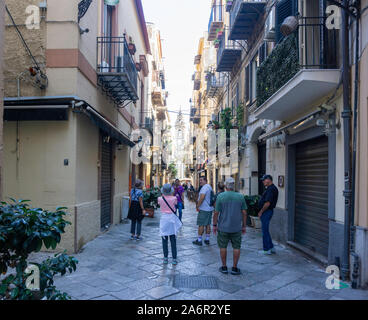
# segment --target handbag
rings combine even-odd
[[[163,199],[166,204],[173,213],[177,220],[177,224],[178,222],[180,223],[180,227],[179,227],[180,229],[183,224],[179,219],[177,215],[176,216],[176,211],[173,210],[166,200],[164,196],[162,196]]]

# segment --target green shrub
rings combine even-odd
[[[293,33],[276,46],[272,52],[260,66],[257,71],[257,106],[260,106],[290,80],[300,69],[298,54],[298,39],[296,33]]]
[[[44,298],[52,300],[57,299],[69,299],[70,297],[65,293],[59,292],[53,285],[53,277],[57,274],[64,275],[67,271],[72,272],[76,270],[76,265],[78,262],[75,258],[67,256],[65,252],[61,254],[56,254],[53,259],[48,259],[40,264],[28,262],[29,253],[40,251],[43,244],[48,250],[50,248],[55,249],[57,245],[61,240],[61,234],[65,232],[65,227],[70,223],[63,218],[67,214],[64,207],[57,208],[54,212],[41,209],[42,208],[32,208],[26,203],[30,200],[19,200],[11,199],[10,203],[0,202],[0,274],[4,275],[0,285],[0,299],[13,299],[21,300],[40,299]],[[40,290],[37,292],[32,291],[26,287],[26,280],[29,275],[25,272],[28,264],[33,264],[38,266],[40,273]],[[15,268],[15,274],[11,273],[13,268]]]
[[[247,210],[247,214],[250,216],[258,216],[259,209],[258,207],[258,203],[261,197],[262,196],[256,195],[251,196],[245,195],[244,197],[248,208]]]
[[[160,188],[156,187],[148,189],[147,189],[143,191],[143,202],[144,208],[152,208],[156,209],[159,207],[158,202],[158,197],[162,196],[161,195],[161,193]]]

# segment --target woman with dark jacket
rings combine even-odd
[[[135,240],[139,241],[140,240],[142,220],[143,220],[145,213],[143,202],[143,190],[142,192],[143,185],[143,181],[138,179],[135,183],[135,187],[131,191],[130,198],[131,202],[129,210],[128,217],[131,221],[131,240]]]

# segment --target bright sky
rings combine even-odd
[[[166,75],[166,88],[169,92],[169,96],[167,101],[168,110],[178,111],[181,105],[183,113],[189,113],[189,100],[192,94],[193,84],[191,78],[195,68],[194,63],[194,58],[197,53],[199,40],[208,28],[208,23],[210,15],[211,0],[142,0],[146,21],[154,23],[160,31],[163,42],[163,52]],[[169,113],[172,125],[176,122],[176,113]],[[189,119],[189,115],[184,118],[187,126]]]

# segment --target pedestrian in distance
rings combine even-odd
[[[216,200],[218,196],[218,195],[224,192],[225,192],[225,185],[221,180],[219,183],[218,181],[217,188],[217,193],[215,195],[215,199],[214,208],[216,204]]]
[[[184,188],[181,186],[180,181],[181,180],[177,179],[175,180],[174,195],[177,199],[177,203],[176,207],[177,211],[179,214],[179,220],[182,221],[182,211],[184,208]]]
[[[143,190],[142,190],[144,182],[138,179],[135,183],[134,188],[131,190],[130,197],[131,202],[127,218],[131,220],[131,240],[136,240],[138,241],[142,239],[140,237],[141,233],[142,221],[146,212],[144,208],[143,201]]]
[[[238,263],[240,256],[241,243],[242,239],[242,234],[246,234],[247,206],[243,195],[235,191],[235,180],[230,177],[225,182],[226,191],[218,195],[213,220],[213,231],[216,236],[217,233],[217,242],[220,249],[220,254],[222,265],[219,269],[220,273],[228,274],[227,261],[227,249],[229,241],[231,242],[233,250],[233,265],[231,274],[236,275],[240,275],[241,271],[238,267]]]
[[[278,191],[277,187],[273,183],[273,179],[271,175],[265,174],[261,179],[261,180],[266,188],[259,202],[259,206],[260,210],[258,214],[260,218],[262,225],[263,249],[262,253],[267,255],[271,255],[272,253],[276,253],[269,230],[269,226],[273,215],[273,211],[276,206],[278,199]]]
[[[170,239],[172,254],[172,264],[175,265],[177,264],[177,256],[176,235],[180,229],[182,225],[181,221],[179,219],[176,215],[175,207],[177,203],[177,197],[173,195],[174,190],[170,184],[165,184],[161,189],[162,196],[158,198],[158,203],[160,207],[161,214],[160,221],[160,235],[162,238],[162,242],[164,258],[163,263],[168,265],[168,243]]]
[[[198,238],[192,243],[199,246],[203,246],[202,240],[204,231],[206,232],[205,241],[204,239],[205,244],[209,245],[210,243],[211,225],[214,201],[214,195],[212,187],[207,183],[207,177],[200,177],[199,184],[200,182],[200,189],[197,202],[196,209],[198,213],[197,219],[198,231]]]

